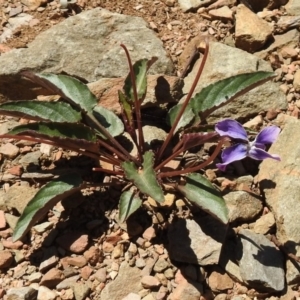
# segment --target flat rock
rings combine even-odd
[[[270,231],[270,229],[274,227],[275,225],[275,219],[273,213],[270,212],[266,214],[257,219],[254,225],[253,230],[255,233],[266,234]]]
[[[57,294],[55,292],[44,286],[40,286],[38,290],[37,300],[55,300],[57,298]]]
[[[299,17],[300,13],[300,4],[299,0],[289,0],[287,4],[285,6],[285,10],[286,10],[288,14],[293,15],[298,15]]]
[[[101,294],[101,300],[111,300],[112,294],[114,300],[121,300],[125,297],[130,293],[134,293],[138,294],[142,287],[140,282],[141,278],[141,271],[137,268],[129,266],[127,262],[123,262],[120,267],[118,276],[115,280],[107,284],[103,290]],[[130,280],[128,280],[128,276],[130,276]]]
[[[55,268],[51,268],[42,278],[40,284],[49,288],[53,288],[63,280],[64,278],[63,272],[60,270]]]
[[[7,300],[35,300],[38,292],[34,288],[30,287],[22,287],[18,288],[11,288],[7,290]]]
[[[235,16],[236,20],[235,37],[235,46],[246,51],[252,53],[262,48],[268,41],[272,39],[272,35],[273,29],[267,22],[260,18],[243,4],[237,5],[237,11]],[[247,20],[247,22],[244,21]]]
[[[87,248],[88,244],[88,235],[84,234],[80,232],[71,232],[61,236],[56,239],[56,242],[64,249],[74,253],[82,253]]]
[[[262,202],[258,196],[251,195],[250,193],[243,191],[235,191],[227,194],[224,197],[225,202],[228,209],[229,222],[239,221],[244,222],[253,220],[262,210],[263,207]]]
[[[203,288],[200,282],[186,281],[177,285],[173,292],[168,299],[173,300],[199,300],[203,292]]]
[[[211,42],[208,56],[205,67],[195,90],[195,94],[203,88],[217,81],[239,74],[260,71],[266,71],[271,72],[273,71],[270,65],[266,61],[259,59],[255,56],[244,51],[216,42]],[[208,121],[215,122],[225,118],[232,118],[234,119],[252,117],[262,111],[268,110],[272,108],[277,109],[286,109],[287,105],[285,95],[279,90],[279,86],[273,82],[268,82],[250,91],[246,94],[236,99],[225,106],[218,109],[209,116]],[[184,93],[188,93],[199,67],[200,61],[197,61],[192,71],[184,80],[185,85],[183,89]]]
[[[211,273],[208,278],[208,284],[212,291],[216,292],[220,292],[228,290],[233,288],[234,284],[234,282],[229,276],[229,275],[220,268],[215,268]]]
[[[209,14],[212,18],[213,19],[227,21],[232,21],[233,19],[233,13],[231,9],[227,6],[223,6],[223,7],[216,9],[211,10],[210,9]]]
[[[239,233],[240,243],[237,248],[239,252],[238,257],[241,275],[245,283],[259,291],[268,291],[277,292],[282,291],[285,287],[284,257],[280,251],[276,248],[274,244],[267,239],[264,235],[254,233],[253,231],[243,229]]]
[[[226,226],[215,220],[212,217],[209,216],[203,217],[196,222],[195,220],[178,220],[170,226],[168,231],[169,249],[168,249],[170,257],[174,260],[194,264],[205,265],[216,264],[218,263],[222,244],[226,234]]]
[[[12,159],[16,157],[17,156],[19,152],[19,148],[11,143],[7,143],[0,146],[0,153],[7,157],[8,158]]]
[[[185,12],[192,11],[190,10],[195,10],[201,7],[210,5],[211,4],[216,1],[214,0],[178,0],[179,5],[181,9]]]
[[[142,18],[113,13],[101,8],[95,8],[70,17],[40,34],[33,42],[29,43],[27,48],[21,49],[15,49],[1,55],[0,60],[0,101],[2,93],[2,99],[22,99],[35,97],[36,93],[30,90],[28,81],[21,80],[17,73],[25,69],[41,72],[64,73],[81,78],[89,82],[95,81],[102,78],[125,77],[128,73],[128,66],[124,50],[120,47],[120,43],[126,45],[130,53],[133,62],[143,58],[151,58],[153,54],[159,58],[150,70],[150,74],[171,74],[173,70],[173,65],[165,50],[161,41]],[[86,29],[81,35],[77,32],[82,32],[82,28]],[[20,91],[18,95],[16,90]]]
[[[288,31],[289,29],[296,28],[300,26],[300,15],[296,15],[298,16],[281,16],[278,21],[276,25],[277,32],[283,33],[284,32]]]
[[[2,250],[4,251],[0,251],[0,269],[4,269],[9,267],[12,263],[13,261],[13,257],[10,251],[6,250]]]
[[[75,283],[72,287],[74,294],[76,300],[85,300],[87,298],[91,291],[91,289],[89,285],[85,283]]]

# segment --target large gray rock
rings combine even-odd
[[[278,292],[283,290],[285,286],[284,262],[282,253],[276,248],[274,244],[267,239],[264,235],[255,233],[249,230],[241,230],[239,233],[240,243],[238,246],[238,251],[240,270],[241,275],[245,283],[246,283],[251,287],[261,291],[276,291]]]
[[[209,216],[207,217],[203,217],[196,221],[194,220],[178,220],[171,225],[168,232],[169,248],[169,253],[171,258],[177,261],[202,265],[209,265],[218,263],[223,242],[226,235],[226,225],[223,224]]]
[[[282,160],[276,163],[272,160],[266,160],[262,162],[258,176],[258,180],[262,189],[265,193],[267,205],[270,207],[275,217],[277,229],[277,238],[286,248],[291,253],[300,256],[300,233],[300,208],[299,204],[300,198],[300,182],[299,178],[300,170],[300,159],[299,161],[300,146],[299,142],[300,138],[300,121],[292,117],[287,117],[285,123],[284,128],[280,134],[278,139],[271,147],[269,152],[279,154]],[[294,263],[287,262],[287,281],[290,283],[295,281],[300,282],[299,269],[300,265],[296,271]]]
[[[140,281],[141,281],[141,270],[135,267],[130,267],[127,262],[123,262],[120,267],[118,276],[115,280],[107,284],[103,290],[101,294],[101,300],[111,300],[112,298],[115,300],[120,300],[127,296],[130,293],[138,293],[142,288]]]
[[[39,35],[26,49],[16,49],[0,56],[0,101],[2,93],[2,100],[9,98],[33,97],[33,93],[24,93],[24,82],[16,74],[22,70],[27,69],[40,72],[66,73],[83,79],[89,82],[95,81],[104,77],[125,77],[128,72],[128,66],[124,50],[120,46],[121,42],[127,46],[133,62],[139,59],[157,56],[158,60],[149,71],[155,74],[171,74],[174,66],[163,48],[163,44],[142,18],[112,13],[104,9],[98,8],[86,11],[69,18]],[[15,92],[20,89],[20,94]]]
[[[212,83],[235,75],[257,71],[272,71],[271,66],[265,61],[257,58],[257,57],[242,50],[238,49],[216,42],[211,42],[210,48],[205,67],[195,91],[195,93],[199,92],[201,89]],[[232,118],[237,119],[249,117],[258,114],[259,112],[273,108],[276,109],[286,109],[287,107],[285,96],[279,89],[278,85],[273,82],[268,82],[239,97],[232,102],[225,106],[216,110],[208,119],[210,121],[217,121],[221,118]],[[198,61],[195,65],[191,73],[185,78],[184,82],[185,84],[183,89],[184,93],[188,92],[192,84],[199,67],[200,61]]]

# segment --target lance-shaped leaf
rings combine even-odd
[[[185,127],[191,123],[194,120],[195,116],[195,115],[190,104],[188,104],[174,132],[174,133],[178,131],[180,129]],[[167,118],[167,122],[171,127],[175,121],[177,116],[181,109],[182,105],[183,104],[177,104],[177,105],[171,108],[168,113]]]
[[[125,162],[121,164],[122,167],[125,173],[125,177],[129,180],[133,181],[137,188],[142,192],[151,197],[158,202],[164,202],[164,195],[162,190],[160,186],[157,181],[155,172],[153,168],[154,159],[153,157],[153,153],[148,151],[143,156],[143,161],[142,168],[137,168],[133,162]]]
[[[205,211],[221,221],[226,224],[228,221],[228,211],[224,200],[221,195],[207,179],[201,175],[196,173],[193,173],[186,176],[186,185],[178,185],[178,190],[191,202],[197,205]]]
[[[118,97],[120,105],[122,109],[122,114],[124,115],[127,125],[131,127],[133,126],[133,119],[132,110],[132,106],[131,104],[123,93],[119,89],[118,93]]]
[[[76,174],[67,174],[47,184],[41,188],[33,198],[29,201],[17,223],[16,227],[13,234],[13,240],[15,241],[21,239],[30,229],[36,222],[43,218],[46,213],[58,202],[76,192],[80,190],[82,184],[82,180],[80,176]]]
[[[22,135],[26,134],[34,136],[40,136],[64,138],[68,138],[76,140],[80,140],[80,139],[92,142],[96,142],[97,138],[93,130],[90,128],[81,124],[64,123],[46,122],[38,122],[36,123],[32,123],[16,126],[6,134],[15,135]]]
[[[116,114],[109,110],[101,106],[97,106],[93,108],[93,113],[96,118],[103,127],[114,137],[119,135],[124,132],[124,127],[123,123]],[[102,137],[105,138],[105,136],[101,134]]]
[[[68,103],[60,102],[50,102],[30,100],[31,101],[25,101],[13,101],[4,103],[0,105],[0,114],[18,117],[23,117],[34,120],[46,120],[54,122],[66,122],[75,123],[81,121],[81,113],[71,107]]]
[[[151,66],[157,59],[156,57],[152,57],[150,60],[144,59],[142,59],[138,61],[133,65],[133,69],[136,86],[137,92],[138,100],[144,99],[145,96],[147,91],[147,72]],[[125,94],[127,98],[132,100],[133,102],[135,101],[134,97],[134,93],[133,86],[130,73],[129,73],[125,80],[123,89]]]
[[[274,78],[274,73],[268,72],[259,71],[257,72],[242,74],[238,75],[221,80],[208,86],[204,88],[191,99],[191,103],[193,110],[195,114],[200,114],[204,120],[207,116],[220,107],[225,105],[229,102],[242,95],[246,93],[252,89]]]
[[[126,191],[124,192],[123,192],[120,198],[119,209],[119,218],[120,222],[123,222],[132,214],[142,205],[142,201],[139,197],[135,195],[133,191]]]
[[[88,113],[92,113],[92,109],[98,102],[96,97],[91,92],[87,86],[79,80],[67,75],[45,74],[35,74],[29,71],[25,71],[21,74],[26,77],[53,92],[54,93],[59,95],[65,99]]]

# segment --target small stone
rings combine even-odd
[[[150,241],[154,238],[156,237],[155,229],[152,227],[148,227],[144,232],[143,234],[143,238],[149,241]]]
[[[83,255],[85,255],[84,256],[90,264],[94,266],[95,265],[99,262],[101,262],[103,261],[103,257],[100,252],[99,248],[93,246],[86,250]]]
[[[106,276],[106,269],[104,268],[102,268],[98,270],[94,275],[94,277],[95,277],[97,281],[105,283],[107,279]]]
[[[232,21],[233,19],[233,13],[231,9],[227,6],[223,6],[223,7],[216,9],[211,10],[209,11],[209,15],[213,17],[212,18],[217,20]]]
[[[48,258],[42,261],[39,267],[39,271],[42,272],[44,272],[54,266],[55,266],[58,261],[58,257],[55,255],[53,255]]]
[[[8,169],[8,173],[16,176],[21,176],[23,172],[23,167],[20,165],[16,165],[18,166],[13,166],[12,168]]]
[[[105,241],[102,246],[102,248],[103,252],[107,253],[111,253],[114,249],[114,246],[112,244]]]
[[[255,223],[253,229],[254,232],[259,234],[267,234],[271,228],[275,226],[275,219],[273,213],[270,212],[260,217]]]
[[[4,251],[0,251],[0,269],[8,268],[11,264],[13,261],[13,257],[10,251],[6,250],[2,250]]]
[[[234,283],[232,279],[226,273],[220,269],[217,270],[212,272],[209,277],[208,280],[208,284],[211,289],[215,292],[220,292],[228,290],[233,288]]]
[[[168,262],[165,259],[159,258],[155,264],[153,269],[156,273],[160,273],[167,269],[169,266]]]
[[[64,276],[62,271],[55,268],[52,268],[43,276],[41,280],[40,285],[43,285],[47,287],[52,288],[54,287],[64,279]]]
[[[168,280],[163,273],[156,273],[155,276],[163,286],[167,287],[168,285],[169,280],[168,282]]]
[[[82,278],[85,280],[88,280],[91,275],[93,271],[93,269],[91,268],[92,267],[86,266],[82,268],[80,273]]]
[[[170,280],[174,278],[175,274],[174,276],[174,271],[170,268],[169,268],[165,270],[164,273],[165,277]]]
[[[171,298],[173,300],[199,300],[200,297],[203,292],[203,288],[201,284],[197,282],[186,282],[188,281],[178,284],[178,285],[173,292]]]
[[[39,7],[47,2],[46,0],[21,0],[21,3],[28,7],[31,11],[37,10],[38,7],[39,9]]]
[[[117,271],[112,271],[109,273],[109,277],[113,280],[117,277],[118,273]]]
[[[64,300],[73,300],[74,298],[74,293],[72,289],[70,287],[69,289],[63,290],[60,295],[61,299]]]
[[[293,85],[296,92],[300,92],[300,69],[298,69],[294,75]]]
[[[0,153],[7,157],[11,159],[15,158],[18,154],[19,152],[19,148],[16,146],[10,143],[6,143],[8,144],[1,145],[0,148]]]
[[[85,257],[83,256],[78,256],[76,257],[66,257],[66,261],[69,265],[73,266],[82,267],[86,265],[87,263],[87,261]]]
[[[7,239],[2,241],[4,247],[10,249],[18,249],[22,247],[23,245],[24,244],[20,241],[13,242],[11,237],[7,238]]]
[[[128,249],[128,252],[132,253],[132,255],[136,255],[138,250],[136,244],[135,244],[131,242]]]
[[[135,263],[136,267],[140,268],[140,269],[145,267],[146,263],[144,259],[140,258],[137,258]]]
[[[34,230],[39,233],[43,233],[47,230],[53,227],[53,223],[51,222],[43,222],[43,223],[36,225],[33,227]]]
[[[88,296],[90,293],[91,289],[87,284],[77,283],[72,287],[74,293],[75,299],[78,300],[85,300]]]
[[[7,300],[32,300],[36,299],[37,292],[38,291],[31,287],[21,287],[19,288],[11,288],[7,290]]]
[[[6,223],[5,214],[3,210],[0,210],[0,229],[4,229],[6,227]]]
[[[56,287],[56,289],[60,291],[61,290],[65,290],[72,287],[80,277],[80,275],[76,275],[65,279],[59,283]]]
[[[294,58],[298,56],[298,51],[295,49],[291,47],[290,47],[287,46],[282,48],[280,54],[281,52],[281,54],[284,59],[289,58]]]
[[[35,272],[31,274],[27,277],[27,279],[30,283],[39,282],[40,282],[41,279],[43,275],[41,275],[43,274],[39,272]]]
[[[40,286],[38,290],[37,300],[55,300],[57,298],[57,294],[55,292],[44,286]]]
[[[66,250],[77,254],[81,253],[87,248],[89,240],[88,235],[80,233],[81,232],[71,232],[57,238],[56,241],[62,248]]]
[[[123,300],[141,300],[141,296],[137,294],[133,293],[128,294],[127,296],[122,299]]]
[[[112,253],[112,258],[116,259],[121,257],[124,256],[124,248],[123,244],[117,244]]]
[[[148,275],[144,276],[143,276],[141,280],[141,283],[144,288],[148,288],[149,289],[159,287],[161,283],[160,282],[156,277]]]

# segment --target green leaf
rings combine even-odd
[[[72,108],[69,104],[62,102],[50,102],[30,100],[31,101],[13,101],[4,103],[0,105],[0,114],[5,115],[20,117],[24,117],[29,119],[38,120],[48,120],[54,122],[66,122],[75,123],[81,121],[81,113]]]
[[[175,132],[176,132],[180,129],[185,127],[191,123],[195,117],[195,115],[190,104],[188,104],[177,126],[176,127]],[[177,116],[181,109],[182,105],[183,104],[177,104],[177,105],[171,108],[168,113],[167,118],[167,122],[171,127],[175,121]]]
[[[15,241],[21,239],[30,229],[37,221],[44,217],[45,214],[58,202],[64,198],[69,196],[75,192],[80,190],[82,184],[82,180],[80,176],[76,174],[67,174],[47,184],[41,188],[33,198],[29,201],[17,223],[16,227],[13,234],[13,240]]]
[[[67,138],[75,140],[84,140],[92,142],[96,142],[97,140],[96,136],[93,130],[90,128],[81,124],[63,123],[58,123],[50,122],[52,123],[44,122],[37,122],[35,123],[31,123],[18,126],[15,127],[6,134],[13,135],[23,135],[25,134],[33,136],[50,137]]]
[[[122,112],[125,116],[129,126],[132,126],[133,122],[132,109],[132,107],[130,103],[124,94],[119,89],[118,94],[119,102],[122,109]]]
[[[138,100],[144,99],[145,96],[147,91],[147,72],[151,66],[157,59],[156,57],[152,57],[151,60],[146,59],[142,59],[138,61],[133,65],[133,69],[135,80],[137,92]],[[129,73],[125,80],[124,87],[123,87],[126,97],[134,102],[135,101],[133,87],[130,73]]]
[[[119,208],[119,218],[120,222],[123,222],[132,214],[142,205],[142,200],[137,196],[135,196],[133,191],[126,191],[124,192],[123,192],[120,199]]]
[[[103,127],[114,137],[119,135],[124,132],[124,127],[123,123],[116,114],[109,110],[101,106],[97,106],[93,108],[93,113],[96,118]],[[105,136],[101,134],[102,137],[105,138]]]
[[[219,81],[208,86],[204,88],[191,99],[190,103],[192,107],[195,114],[200,114],[203,119],[204,119],[214,111],[220,107],[225,105],[229,102],[242,95],[246,93],[252,89],[274,78],[274,73],[268,72],[258,71],[258,72],[242,74],[227,78]]]
[[[28,71],[23,71],[22,75],[37,83],[51,91],[59,95],[65,99],[88,113],[92,113],[93,107],[97,105],[97,98],[91,92],[87,86],[79,80],[67,75],[45,74],[35,74]]]
[[[143,161],[142,168],[139,170],[133,162],[123,162],[121,165],[125,173],[125,177],[129,180],[133,181],[137,188],[142,192],[153,198],[156,201],[160,203],[164,201],[164,196],[163,192],[156,179],[156,175],[153,166],[153,153],[148,151],[143,156]]]
[[[186,176],[186,184],[177,186],[178,189],[188,200],[197,205],[205,211],[221,221],[226,224],[228,221],[228,211],[224,200],[218,190],[216,190],[209,180],[197,173],[193,173]]]

